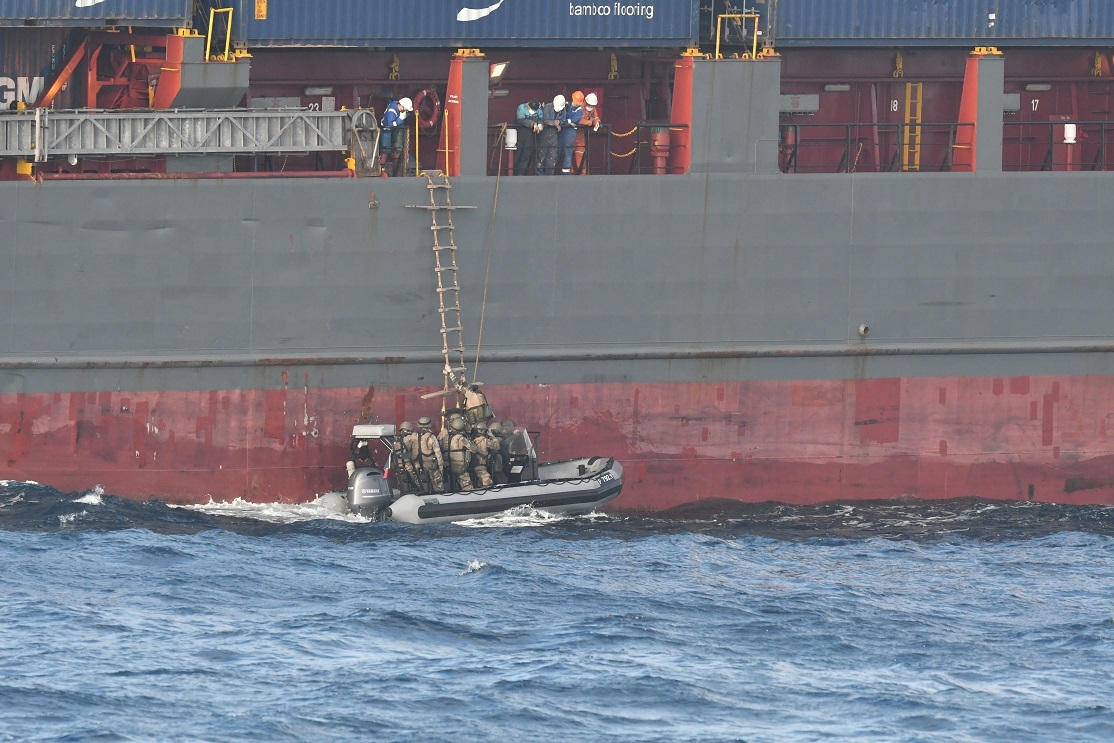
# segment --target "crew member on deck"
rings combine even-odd
[[[533,99],[528,102],[519,105],[516,112],[516,128],[518,133],[517,148],[514,171],[515,175],[525,175],[536,171],[539,150],[537,145],[538,137],[542,130],[542,113],[540,100]]]
[[[577,130],[583,114],[584,97],[581,91],[576,91],[573,95],[571,105],[566,106],[560,115],[561,126],[558,137],[559,142],[558,155],[562,174],[567,175],[571,173],[575,144],[577,137]]]
[[[539,168],[538,173],[542,175],[551,175],[557,172],[557,163],[559,140],[559,135],[562,125],[562,115],[566,107],[566,101],[563,95],[557,95],[551,103],[546,103],[543,110],[543,128],[538,141],[539,152],[538,156]]]
[[[407,150],[406,144],[408,131],[406,125],[408,116],[413,112],[413,102],[407,96],[388,104],[381,122],[383,133],[383,148],[393,154],[396,164],[393,175],[399,175],[404,173]]]
[[[588,93],[584,98],[583,113],[576,132],[576,142],[574,150],[574,172],[580,175],[587,175],[589,167],[586,156],[588,138],[592,132],[597,132],[601,125],[601,118],[597,107],[599,99],[595,93]]]

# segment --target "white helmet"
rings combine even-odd
[[[559,93],[553,100],[553,107],[555,111],[562,111],[566,104],[566,100],[564,96]]]
[[[400,109],[409,112],[413,111],[413,104],[412,100],[408,97],[403,97],[398,101]]]
[[[588,93],[585,97],[585,103],[590,106],[596,106],[598,103],[598,98],[595,93]]]

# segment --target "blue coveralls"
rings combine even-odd
[[[562,173],[571,173],[572,161],[576,138],[576,129],[583,116],[583,108],[569,103],[559,115],[561,123],[561,129],[559,133],[559,148],[558,159],[561,163]]]
[[[404,126],[409,113],[401,109],[398,99],[389,103],[381,120],[384,136],[383,146],[398,151],[405,138],[396,135],[396,130]]]

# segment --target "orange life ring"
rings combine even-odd
[[[431,88],[420,90],[414,97],[413,104],[418,120],[420,128],[424,130],[432,129],[439,121],[441,110],[441,102],[435,90]]]

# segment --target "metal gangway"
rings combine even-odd
[[[41,163],[52,157],[144,157],[178,155],[295,154],[356,150],[354,139],[367,143],[377,153],[379,134],[374,112],[364,109],[326,112],[299,109],[151,110],[35,110],[0,113],[0,157],[14,157]]]

